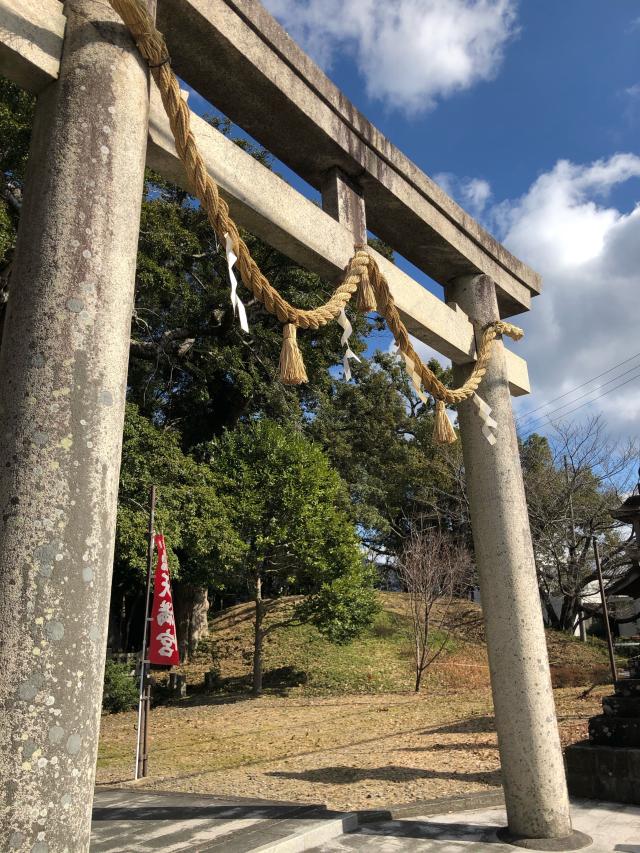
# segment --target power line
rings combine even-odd
[[[624,386],[636,379],[640,379],[640,371],[637,374],[601,394],[596,397],[586,401],[573,409],[570,410],[559,417],[559,419],[563,419],[577,411],[585,406],[602,398]],[[534,420],[533,423],[542,422],[546,420],[553,424],[552,416],[548,414],[545,414]],[[527,428],[530,432],[533,424],[528,424]]]
[[[629,383],[635,379],[640,378],[640,372],[630,378],[599,395],[582,403],[578,406],[559,416],[559,419],[563,419],[569,415],[589,404],[596,401]],[[552,424],[555,413],[552,414],[545,414],[537,418],[531,423],[526,426],[529,431],[534,423],[542,422],[547,419]],[[604,387],[608,382],[599,387]]]
[[[554,416],[560,411],[568,406],[570,406],[596,392],[601,390],[612,383],[617,381],[632,372],[638,369],[639,365],[634,365],[634,366],[621,373],[604,383],[571,400],[559,407],[553,412]],[[544,414],[532,419],[533,422],[544,419],[545,415]]]
[[[528,418],[533,414],[538,411],[565,397],[570,395],[596,380],[640,356],[639,352],[597,375],[585,381],[579,385],[527,412],[522,413],[516,420],[520,421]]]

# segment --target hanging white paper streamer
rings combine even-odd
[[[421,401],[425,404],[427,403],[427,396],[423,393],[422,388],[421,378],[416,369],[413,361],[408,355],[401,351],[401,353],[405,361],[408,373],[417,395]]]
[[[497,430],[498,424],[491,416],[492,410],[484,400],[475,393],[472,398],[473,402],[478,409],[478,413],[483,422],[482,433],[490,445],[494,445],[497,440],[496,436],[493,431]]]
[[[344,377],[345,381],[349,381],[352,377],[350,366],[349,359],[353,358],[360,363],[359,357],[349,348],[349,338],[353,331],[352,326],[347,317],[343,308],[336,320],[343,329],[343,333],[341,337],[341,343],[346,349],[343,357]]]
[[[237,261],[237,257],[234,252],[232,241],[228,233],[225,233],[225,245],[231,289],[230,297],[234,312],[238,316],[242,330],[247,334],[249,331],[245,307],[237,293],[237,289],[238,283],[234,272],[233,267]]]

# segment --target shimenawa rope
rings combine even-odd
[[[173,135],[177,153],[183,163],[193,193],[199,199],[220,242],[224,244],[229,234],[243,283],[264,306],[284,324],[284,340],[280,363],[281,380],[289,385],[308,381],[296,339],[296,328],[320,328],[336,318],[357,291],[357,310],[366,311],[377,310],[385,319],[402,354],[413,363],[420,381],[436,400],[434,438],[439,444],[456,442],[456,435],[446,414],[445,404],[457,404],[472,396],[482,381],[489,362],[492,342],[499,335],[506,335],[518,341],[524,333],[517,326],[497,320],[484,328],[472,372],[463,385],[456,389],[447,388],[419,357],[411,344],[407,330],[400,317],[386,281],[373,257],[362,247],[357,247],[341,281],[325,304],[312,309],[298,309],[286,301],[262,274],[229,214],[228,205],[219,193],[217,185],[208,173],[190,128],[190,109],[181,95],[178,81],[171,68],[169,55],[164,38],[139,0],[108,0],[130,31],[157,84]]]

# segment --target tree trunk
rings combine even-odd
[[[119,592],[116,588],[112,587],[109,612],[109,616],[107,636],[107,655],[110,651],[115,653],[124,651],[123,643],[124,595]]]
[[[561,630],[573,633],[576,617],[578,610],[578,600],[575,596],[569,595],[564,598],[562,607],[561,624]]]
[[[256,578],[255,595],[255,612],[254,635],[253,671],[252,686],[252,694],[258,697],[262,692],[263,668],[263,648],[264,632],[262,627],[264,615],[264,608],[262,596],[262,582],[259,576]]]
[[[416,678],[414,692],[419,693],[422,676],[426,668],[428,655],[429,623],[430,623],[428,607],[425,605],[425,611],[423,616],[424,622],[419,629],[416,627]]]
[[[556,612],[552,603],[551,596],[544,589],[540,588],[540,595],[544,604],[548,620],[552,629],[557,630],[561,630],[561,622]]]
[[[209,609],[208,588],[191,584],[176,582],[174,590],[174,611],[176,622],[176,628],[181,661],[186,661],[193,655],[200,640],[208,635],[208,613]]]

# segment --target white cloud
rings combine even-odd
[[[437,100],[468,88],[480,81],[492,79],[500,68],[506,43],[516,33],[516,0],[350,0],[265,0],[265,4],[311,55],[327,70],[340,52],[346,52],[354,58],[363,77],[369,97],[381,100],[390,106],[414,113],[432,108]]]
[[[482,219],[492,194],[491,186],[485,179],[477,178],[460,178],[449,172],[435,174],[434,180],[445,192],[453,198],[468,212],[476,218]]]
[[[485,208],[491,196],[491,188],[489,183],[483,179],[472,179],[467,182],[463,188],[463,198],[467,203],[472,211],[482,212]]]
[[[550,171],[540,175],[521,197],[490,206],[491,188],[486,180],[462,178],[450,173],[436,175],[434,180],[471,212],[482,217],[501,240],[516,255],[543,275],[543,292],[532,301],[532,311],[512,318],[526,329],[523,341],[508,346],[528,360],[532,389],[532,396],[516,399],[515,404],[524,431],[548,432],[551,426],[546,416],[567,416],[570,421],[601,413],[613,436],[638,438],[640,415],[640,202],[625,212],[608,200],[615,188],[640,177],[640,156],[623,153],[588,164],[575,164],[562,159]],[[612,371],[548,406],[544,405],[632,356],[636,357]],[[425,361],[434,356],[445,365],[449,362],[427,346],[411,338],[415,348]],[[636,198],[640,200],[640,181],[636,183]],[[574,413],[569,410],[588,403]],[[524,414],[535,409],[529,420]]]
[[[520,199],[497,206],[494,212],[499,234],[509,249],[543,275],[543,293],[533,300],[532,311],[515,319],[525,327],[526,337],[516,348],[528,360],[534,395],[518,404],[520,411],[528,411],[558,396],[640,351],[640,203],[626,213],[605,200],[614,187],[640,176],[640,157],[632,154],[619,154],[584,166],[560,160],[551,171],[540,176]],[[640,358],[541,412],[567,412],[573,405],[561,410],[557,407],[576,399],[576,407],[587,400],[575,398],[637,364],[638,369],[620,377],[620,383],[639,375],[626,385],[579,410],[574,417],[602,412],[614,433],[637,436],[640,413]],[[599,394],[614,388],[616,381],[601,388]],[[542,430],[544,423],[531,421],[531,426]]]

